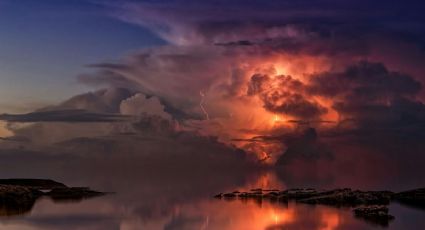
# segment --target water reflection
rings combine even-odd
[[[24,216],[17,216],[1,217],[0,222],[0,229],[40,230],[61,229],[115,230],[158,229],[174,230],[209,229],[231,230],[235,229],[252,230],[264,229],[269,230],[286,229],[375,229],[379,226],[355,218],[350,209],[306,205],[291,203],[284,204],[280,203],[233,200],[213,200],[212,195],[222,191],[245,190],[253,188],[263,188],[284,189],[288,186],[272,171],[217,170],[215,171],[198,169],[196,173],[185,170],[151,170],[139,169],[115,170],[98,166],[94,171],[92,167],[80,166],[78,171],[72,171],[74,164],[67,167],[54,173],[56,180],[72,185],[79,184],[87,185],[99,191],[113,191],[117,193],[73,203],[56,203],[50,199],[41,199],[35,204],[30,213],[26,212]],[[425,217],[425,212],[396,204],[390,206],[390,213],[397,217],[387,228],[392,229],[402,229],[407,226],[406,221],[421,227],[421,222]],[[41,171],[30,172],[36,177],[45,177],[53,172]]]
[[[0,217],[7,216],[26,215],[24,214],[30,213],[34,205],[34,203],[18,206],[16,206],[16,204],[1,203],[3,204],[0,204]]]
[[[267,200],[260,203],[253,200],[241,200],[236,199],[232,200],[220,200],[223,202],[230,202],[233,204],[225,204],[225,207],[235,207],[232,211],[238,212],[242,215],[232,215],[232,218],[239,218],[235,225],[224,227],[224,229],[265,229],[269,230],[288,229],[316,229],[320,230],[343,229],[348,229],[352,227],[354,229],[372,229],[375,227],[385,227],[382,225],[377,225],[373,222],[367,222],[362,219],[358,219],[353,216],[351,209],[347,208],[337,208],[325,206],[313,206],[302,204],[297,204],[294,202],[288,204],[276,202],[271,203]],[[244,218],[249,218],[248,224]]]

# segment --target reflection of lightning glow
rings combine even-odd
[[[324,230],[332,230],[337,228],[340,224],[340,218],[338,214],[337,213],[325,212],[323,215],[322,219],[323,221],[323,227],[319,229]]]
[[[202,90],[200,92],[201,99],[200,104],[199,103],[201,109],[205,115],[206,120],[209,120],[210,119],[209,116],[208,112],[206,110],[203,105],[204,103],[205,94],[204,94]]]
[[[278,224],[279,220],[278,214],[277,216],[276,213],[273,213],[273,218],[275,222],[276,226]]]

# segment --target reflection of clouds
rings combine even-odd
[[[66,181],[87,185],[104,190],[115,191],[115,194],[71,204],[56,204],[48,199],[41,199],[35,206],[30,216],[2,220],[0,224],[1,229],[22,229],[41,230],[60,229],[69,230],[73,229],[108,230],[168,229],[172,230],[211,229],[229,230],[238,229],[250,230],[265,229],[269,230],[286,229],[316,229],[320,230],[343,229],[368,229],[368,223],[355,219],[350,209],[340,209],[319,205],[315,206],[292,203],[286,204],[266,202],[259,203],[251,200],[244,201],[238,200],[216,200],[210,197],[218,191],[230,191],[237,187],[247,189],[254,185],[263,185],[264,180],[269,181],[265,184],[273,188],[276,177],[270,172],[247,178],[240,174],[228,171],[224,172],[216,172],[197,170],[195,174],[176,171],[168,172],[140,169],[136,171],[131,169],[116,171],[116,168],[110,171],[101,168],[97,168],[98,173],[91,174],[89,169],[81,168],[82,171],[60,176]],[[410,221],[415,221],[419,219],[417,213],[410,211],[413,217]],[[404,218],[404,209],[402,213],[395,211],[397,218]],[[68,167],[62,171],[71,172]],[[257,183],[247,183],[254,180]]]
[[[195,204],[181,206],[180,217],[186,217],[179,219],[178,224],[187,228],[169,228],[172,229],[199,229],[203,222],[201,216],[203,216],[204,220],[208,217],[208,229],[213,229],[230,230],[237,229],[252,230],[265,229],[269,230],[288,229],[307,229],[316,230],[349,229],[367,229],[368,225],[360,221],[353,219],[350,209],[339,209],[323,206],[316,206],[298,205],[291,203],[287,206],[276,203],[263,202],[260,208],[254,201],[242,202],[238,200],[228,201],[219,200],[217,201],[205,201]],[[168,224],[173,223],[177,223],[172,219]]]
[[[113,218],[109,216],[91,215],[65,215],[61,216],[55,215],[50,216],[30,217],[22,220],[12,221],[8,220],[3,222],[0,226],[3,229],[21,229],[37,229],[52,230],[56,229],[71,230],[77,229],[98,230],[114,230],[119,229],[119,223]]]
[[[1,121],[0,122],[0,138],[3,137],[5,137],[13,135],[13,133],[6,128],[6,123]]]
[[[279,179],[276,174],[273,170],[265,170],[256,173],[250,177],[246,184],[240,187],[235,187],[234,191],[235,190],[241,191],[246,190],[257,188],[268,189],[282,189],[286,188],[284,182]]]
[[[186,223],[179,223],[181,225],[192,223],[193,228],[183,228],[186,229],[200,229],[208,217],[208,229],[221,229],[225,230],[229,229],[264,229],[268,226],[277,222],[280,223],[287,223],[293,221],[294,218],[292,210],[266,203],[260,208],[253,202],[244,203],[237,201],[226,202],[224,201],[203,201],[194,205],[185,205],[181,207],[181,216],[198,216],[198,220],[196,228],[192,222],[193,219],[188,218]],[[172,229],[182,229],[180,228],[169,228]],[[179,221],[181,222],[184,220],[180,219]],[[204,218],[199,218],[200,215]]]
[[[290,188],[299,187],[331,188],[348,187],[359,189],[388,190],[400,191],[413,188],[424,183],[424,177],[417,177],[423,170],[422,166],[425,161],[425,157],[421,154],[425,146],[423,142],[418,140],[424,137],[417,127],[413,127],[412,130],[405,130],[399,133],[393,132],[387,132],[383,130],[362,130],[352,133],[322,133],[319,138],[326,148],[333,153],[333,158],[331,161],[318,159],[317,161],[297,160],[292,163],[278,169],[277,173],[280,179]],[[413,136],[406,136],[408,132]]]
[[[2,177],[24,177],[51,178],[72,185],[86,185],[100,191],[111,191],[117,193],[112,195],[85,201],[75,204],[55,204],[44,200],[36,204],[30,217],[17,220],[19,225],[25,224],[37,226],[46,225],[52,222],[57,225],[55,229],[60,229],[61,224],[66,225],[63,219],[81,217],[81,220],[75,220],[76,224],[80,222],[90,225],[89,220],[94,215],[106,216],[129,229],[141,229],[137,226],[149,225],[149,229],[162,229],[151,225],[160,222],[163,227],[172,216],[176,217],[181,205],[199,201],[211,196],[216,193],[244,183],[249,172],[228,157],[222,158],[215,154],[215,160],[194,156],[194,151],[199,147],[189,147],[197,144],[194,143],[184,148],[175,142],[168,142],[168,146],[156,149],[152,153],[157,159],[140,156],[117,155],[109,156],[82,156],[64,154],[54,155],[21,150],[10,151],[6,150],[0,151],[3,159],[0,163],[2,170]],[[220,151],[223,156],[231,154],[231,152],[225,152],[223,148],[212,145],[210,149],[211,153],[204,152],[206,157],[216,151]],[[233,169],[225,165],[232,162]],[[135,223],[136,227],[132,228]]]
[[[337,229],[338,226],[339,228],[340,222],[340,217],[339,213],[326,211],[322,213],[321,221],[322,219],[323,227],[319,229],[324,230],[328,230]]]
[[[283,223],[278,223],[274,225],[267,226],[265,229],[269,230],[288,229],[307,229],[328,230],[339,229],[342,227],[344,228],[350,226],[349,221],[344,223],[348,225],[342,225],[342,222],[339,220],[345,218],[350,218],[351,213],[348,211],[346,211],[324,207],[316,209],[307,207],[302,205],[298,206],[293,205],[288,208],[292,211],[293,219],[291,222]]]

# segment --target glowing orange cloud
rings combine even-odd
[[[223,85],[228,85],[229,79],[225,78],[208,88],[200,91],[201,100],[198,106],[205,117],[205,121],[190,121],[186,125],[195,127],[202,134],[216,136],[222,141],[243,149],[249,153],[253,153],[257,160],[264,163],[273,163],[283,151],[282,143],[273,142],[267,143],[259,141],[233,141],[243,139],[248,140],[258,136],[273,135],[284,132],[290,132],[298,128],[299,122],[324,127],[338,121],[339,116],[332,107],[333,102],[328,99],[310,95],[299,87],[309,84],[311,74],[318,72],[322,72],[330,69],[329,59],[317,57],[287,55],[280,53],[265,57],[254,57],[235,59],[231,66],[240,70],[236,86],[232,86],[232,95],[227,95],[223,89]],[[267,109],[264,101],[270,98],[276,101],[269,102],[285,106],[291,95],[300,95],[306,102],[321,109],[318,117],[305,121],[305,117],[298,117],[292,114]],[[264,95],[249,95],[251,78],[257,74],[268,76],[267,82],[261,89]],[[297,88],[291,85],[302,85]],[[295,107],[297,102],[291,102]],[[331,121],[326,123],[321,121]],[[269,98],[261,98],[265,96]]]

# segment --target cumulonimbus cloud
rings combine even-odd
[[[178,112],[179,121],[184,129],[196,130],[203,134],[218,136],[220,140],[249,150],[258,148],[231,142],[235,139],[248,139],[260,135],[275,135],[296,130],[305,126],[312,126],[318,129],[348,128],[347,123],[355,123],[350,128],[366,128],[370,122],[388,127],[402,124],[407,120],[423,120],[422,115],[416,111],[422,111],[421,92],[423,79],[395,68],[393,62],[384,62],[380,57],[384,56],[403,64],[409,61],[382,51],[382,46],[378,49],[377,41],[384,40],[391,44],[401,44],[420,35],[417,30],[408,31],[383,25],[381,30],[373,30],[379,17],[384,24],[391,24],[391,15],[387,13],[401,10],[379,4],[369,4],[367,9],[359,2],[345,4],[333,2],[329,4],[322,1],[302,1],[296,2],[282,1],[265,4],[259,1],[242,2],[234,0],[226,3],[226,9],[219,7],[221,0],[214,4],[196,1],[146,2],[127,2],[123,4],[107,4],[114,17],[149,29],[170,44],[143,50],[126,57],[121,61],[114,63],[101,63],[90,65],[100,71],[80,77],[81,82],[100,85],[131,85],[132,89],[145,95],[157,97],[165,112],[175,119]],[[422,20],[412,15],[404,23]],[[388,36],[408,32],[409,36]],[[262,147],[260,152],[268,152]],[[362,14],[357,13],[362,8]]]
[[[371,123],[384,127],[392,127],[421,122],[425,119],[423,115],[422,75],[411,75],[422,71],[400,71],[394,63],[408,63],[410,60],[388,51],[386,47],[414,40],[412,48],[404,51],[408,54],[422,45],[419,30],[399,28],[392,24],[392,13],[403,11],[387,4],[368,2],[366,9],[363,0],[354,2],[318,1],[272,1],[267,4],[262,1],[227,1],[225,10],[221,5],[224,1],[205,2],[176,0],[172,1],[128,1],[121,3],[102,1],[113,17],[148,28],[166,41],[167,45],[145,49],[133,53],[116,62],[107,62],[88,65],[97,70],[79,76],[79,82],[92,86],[106,86],[111,88],[76,96],[60,104],[41,111],[72,109],[82,109],[96,113],[158,116],[179,124],[172,128],[209,136],[217,136],[220,141],[263,155],[270,152],[281,153],[283,149],[270,145],[255,146],[254,142],[244,143],[231,140],[250,140],[257,136],[279,136],[307,127],[315,127],[319,132],[369,128]],[[400,24],[419,23],[422,19],[414,9]],[[123,130],[150,126],[135,126],[130,123]],[[373,26],[380,26],[381,30],[375,30]]]

